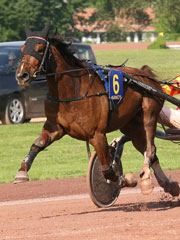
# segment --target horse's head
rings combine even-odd
[[[49,30],[50,28],[50,24],[48,23],[41,32],[32,32],[28,26],[26,25],[25,29],[26,35],[26,40],[25,44],[21,47],[21,53],[22,57],[21,62],[17,70],[16,75],[16,81],[17,79],[19,85],[26,88],[29,87],[30,82],[37,77],[38,74],[42,72],[42,70],[47,54],[49,46],[48,37]]]

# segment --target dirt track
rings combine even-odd
[[[74,179],[67,179],[29,182],[21,184],[0,184],[0,240],[44,240],[79,240],[83,239],[94,240],[118,239],[123,240],[172,240],[180,240],[180,197],[173,198],[158,188],[155,188],[153,193],[147,196],[140,193],[139,186],[132,190],[128,189],[122,191],[115,205],[109,208],[97,208],[92,202],[88,194],[85,178],[78,178]],[[167,175],[180,183],[180,171],[165,172]],[[156,187],[157,185],[155,179],[153,180]]]

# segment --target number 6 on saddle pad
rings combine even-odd
[[[109,98],[112,100],[121,100],[123,97],[123,72],[121,71],[114,70],[110,70],[108,75],[109,79]]]

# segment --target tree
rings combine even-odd
[[[144,10],[146,0],[125,0],[127,1],[122,0],[116,1],[118,0],[100,0],[95,3],[95,0],[94,3],[96,7],[97,7],[98,11],[94,13],[90,20],[92,22],[98,20],[101,25],[101,22],[103,27],[106,23],[107,27],[107,32],[109,32],[108,36],[109,40],[112,35],[112,41],[116,40],[116,41],[124,39],[125,35],[126,34],[122,32],[124,32],[131,28],[131,25],[134,24],[141,26],[141,28],[144,26],[149,25],[150,21],[149,16]]]
[[[106,37],[106,41],[110,42],[110,41],[114,42],[121,41],[126,41],[126,37],[127,35],[125,31],[123,30],[125,29],[120,28],[119,25],[118,25],[114,23],[113,24],[109,24],[107,28]]]
[[[155,14],[156,18],[154,19],[153,24],[155,27],[157,32],[174,33],[180,33],[180,0],[153,0],[152,3],[153,10]]]
[[[33,30],[41,30],[48,21],[50,20],[52,28],[51,29],[52,33],[57,28],[59,32],[63,35],[70,34],[70,26],[72,30],[72,35],[76,33],[73,32],[74,28],[73,16],[76,11],[85,7],[89,2],[85,0],[42,0],[39,1],[35,0],[0,0],[1,7],[0,10],[0,41],[5,41],[24,40],[25,36],[24,27],[27,22]]]
[[[99,0],[101,1],[97,1],[96,6],[98,9],[98,14],[99,18],[106,19],[116,20],[118,18],[125,19],[123,18],[129,19],[133,19],[137,17],[139,15],[140,17],[140,13],[144,13],[141,16],[141,21],[143,24],[143,16],[145,16],[144,9],[145,4],[146,0],[125,0],[127,1],[122,0],[116,1],[118,0]]]

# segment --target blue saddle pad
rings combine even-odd
[[[89,62],[87,62],[91,69],[98,74],[102,81],[104,81],[105,88],[110,100],[113,101],[118,101],[118,103],[120,102],[123,97],[123,72],[119,70],[116,70],[104,68],[101,66],[96,65]],[[106,73],[106,74],[104,73],[105,71]]]

